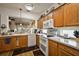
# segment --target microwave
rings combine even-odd
[[[53,23],[53,19],[50,19],[43,22],[43,28],[54,28]]]

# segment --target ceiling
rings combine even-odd
[[[34,14],[38,14],[39,15],[45,11],[47,9],[51,7],[54,3],[33,3],[34,7],[34,8],[30,13]],[[28,4],[26,3],[0,3],[0,7],[2,7],[12,9],[19,10],[17,9],[22,8],[23,11],[26,12],[27,12],[25,8],[25,4]]]

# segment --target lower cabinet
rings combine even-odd
[[[12,50],[17,48],[28,47],[28,35],[23,35],[25,36],[16,36],[4,37],[0,37],[0,52]]]
[[[20,36],[19,42],[19,46],[22,47],[28,47],[28,37],[26,36]]]
[[[58,52],[61,57],[62,55],[65,56],[79,56],[79,50],[76,50],[70,47],[66,46],[62,44],[59,44],[58,47],[59,51]]]
[[[48,54],[50,56],[57,56],[57,50],[58,52],[57,47],[57,43],[53,41],[49,40],[48,41],[48,48],[49,46],[48,51],[49,49]]]
[[[11,45],[11,49],[15,49],[16,47],[16,37],[11,37],[12,44]]]
[[[48,42],[48,50],[49,56],[79,56],[79,50],[73,48],[65,45],[63,44],[61,44],[52,40],[49,39]]]
[[[39,48],[40,41],[39,43],[40,37],[39,35],[36,35],[36,44]]]
[[[0,39],[0,53],[2,50],[2,39]]]
[[[11,50],[15,48],[16,48],[16,44],[13,44],[16,42],[16,38],[14,37],[5,37],[1,39],[1,43],[2,47],[1,45],[2,51],[6,51]]]
[[[61,49],[59,49],[59,56],[72,56],[72,54],[68,53],[65,51]]]
[[[16,39],[16,47],[19,48],[24,47],[28,47],[28,36],[17,36]]]

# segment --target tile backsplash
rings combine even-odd
[[[60,30],[60,35],[63,36],[67,37],[71,37],[75,38],[74,34],[74,30]]]
[[[58,34],[62,36],[71,37],[75,38],[74,33],[75,30],[78,30],[79,32],[79,27],[64,27],[60,28],[56,28],[58,29]]]

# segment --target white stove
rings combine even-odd
[[[45,55],[47,56],[48,54],[48,41],[46,33],[48,31],[44,30],[43,31],[43,32],[41,36],[40,37],[40,49],[44,54]]]

